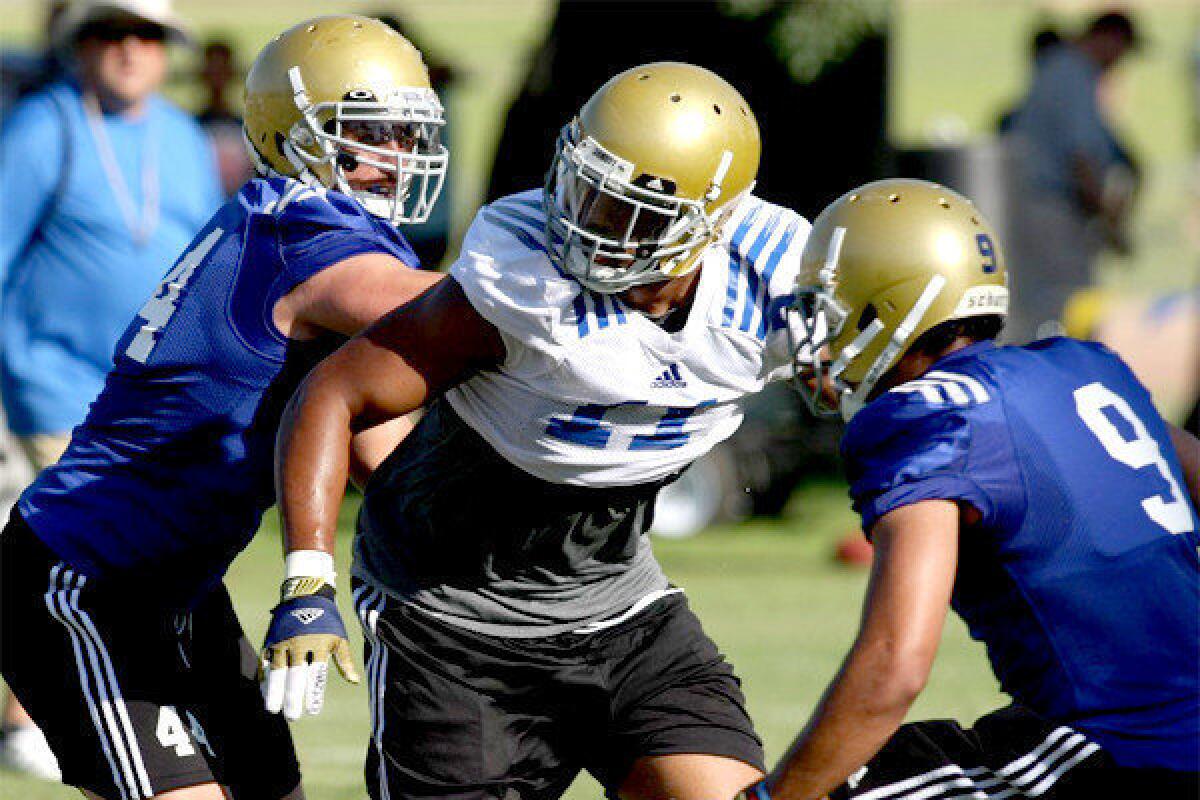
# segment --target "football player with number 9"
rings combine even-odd
[[[3,536],[0,669],[45,733],[62,766],[64,781],[107,800],[138,800],[154,796],[190,800],[267,800],[304,796],[286,720],[320,706],[328,656],[353,679],[357,678],[335,601],[333,562],[312,553],[292,556],[264,662],[267,708],[260,697],[254,649],[246,642],[221,579],[230,562],[250,540],[274,497],[270,467],[276,430],[286,400],[311,366],[368,322],[425,291],[440,276],[420,271],[412,249],[395,226],[425,220],[443,179],[448,155],[438,141],[443,113],[416,48],[379,21],[350,15],[314,18],[283,32],[264,48],[247,75],[245,134],[259,173],[220,209],[171,269],[120,339],[107,383],[64,455],[24,493]],[[361,480],[406,430],[401,422],[360,431],[351,450]]]
[[[797,284],[796,312],[809,328],[804,343],[823,355],[797,385],[818,411],[840,413],[849,422],[842,445],[855,506],[876,552],[858,637],[806,729],[770,778],[746,793],[755,798],[847,798],[1054,797],[1196,797],[1200,764],[1200,571],[1196,511],[1200,490],[1200,442],[1161,419],[1148,393],[1121,360],[1101,345],[1057,337],[1021,347],[996,347],[1008,300],[1002,252],[986,219],[967,199],[939,185],[892,179],[859,187],[832,204],[815,221]],[[978,720],[971,731],[945,720],[900,725],[929,675],[949,605],[987,647],[994,673],[1015,704]]]

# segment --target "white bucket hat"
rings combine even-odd
[[[85,26],[96,21],[127,16],[142,19],[160,26],[166,31],[168,41],[180,44],[191,44],[192,37],[187,25],[174,11],[170,0],[71,0],[67,9],[56,22],[52,32],[52,39],[56,49],[69,48],[74,45],[76,37]]]

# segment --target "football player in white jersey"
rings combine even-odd
[[[763,752],[744,707],[739,681],[652,556],[647,536],[656,490],[739,427],[741,398],[792,372],[786,313],[809,225],[801,216],[751,195],[761,149],[756,120],[736,89],[706,69],[679,63],[655,63],[622,72],[600,88],[562,132],[545,187],[504,198],[478,212],[450,275],[424,297],[397,310],[323,363],[293,399],[280,435],[277,467],[290,582],[333,585],[332,557],[351,432],[424,406],[429,409],[415,431],[376,471],[367,487],[355,542],[354,597],[366,633],[373,734],[366,770],[372,798],[554,798],[584,768],[614,797],[692,799],[730,797],[762,776]],[[269,638],[264,664],[289,665],[268,677],[317,708],[323,688],[321,674],[308,666],[338,644],[328,636]],[[318,610],[284,604],[273,613],[311,615]]]

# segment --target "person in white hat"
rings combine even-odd
[[[71,67],[68,76],[24,97],[6,113],[0,131],[0,193],[4,223],[0,246],[0,386],[9,427],[36,471],[55,462],[103,384],[117,337],[160,279],[164,264],[172,262],[221,201],[212,148],[190,116],[155,94],[167,76],[167,44],[188,41],[186,28],[166,0],[78,1],[57,19],[51,31],[54,47]],[[56,780],[58,768],[41,735],[15,702],[5,709],[0,763]]]

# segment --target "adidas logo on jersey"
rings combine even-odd
[[[292,616],[296,618],[302,625],[308,625],[314,622],[323,616],[325,612],[323,609],[299,609],[291,612]]]
[[[687,385],[681,374],[678,364],[676,363],[669,367],[660,375],[652,381],[651,388],[665,388],[674,389],[685,388]]]

